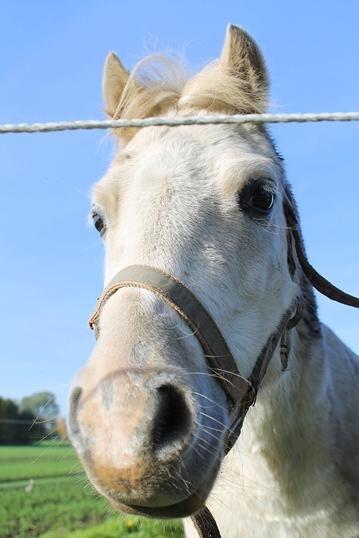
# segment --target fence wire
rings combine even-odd
[[[83,120],[41,123],[0,124],[0,134],[21,133],[39,133],[61,131],[88,130],[100,129],[139,128],[158,126],[176,127],[186,125],[242,124],[247,123],[261,124],[266,123],[296,123],[319,122],[342,122],[359,121],[359,112],[337,112],[273,114],[268,113],[264,114],[244,114],[228,115],[222,114],[199,116],[169,117],[153,117],[140,119],[136,118],[132,119],[102,120]]]

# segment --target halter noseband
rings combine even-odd
[[[112,280],[98,299],[94,312],[89,321],[89,325],[98,334],[101,311],[109,298],[121,288],[138,288],[151,291],[177,312],[190,328],[202,347],[208,367],[222,387],[227,399],[231,424],[228,430],[225,451],[229,452],[239,437],[245,416],[250,406],[254,405],[258,391],[272,357],[279,343],[282,369],[286,369],[289,352],[289,344],[288,331],[297,325],[300,320],[303,307],[302,297],[296,297],[282,316],[274,332],[269,336],[258,357],[248,380],[241,376],[238,366],[222,334],[214,320],[196,296],[179,280],[159,269],[145,265],[132,265],[121,270]],[[305,275],[314,287],[333,300],[359,308],[359,299],[338,289],[315,271],[306,258],[293,200],[289,191],[286,191],[287,199],[283,206],[288,228],[287,240],[289,271],[293,279],[296,267],[293,249]],[[203,507],[198,513],[192,516],[193,522],[201,538],[220,538],[220,533],[213,517],[207,507]]]

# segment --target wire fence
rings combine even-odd
[[[333,112],[311,113],[293,113],[283,114],[279,113],[273,114],[268,113],[264,114],[241,114],[229,115],[221,114],[200,116],[168,117],[158,117],[109,120],[83,120],[41,123],[0,124],[0,134],[38,133],[62,131],[105,129],[136,128],[141,128],[155,126],[160,126],[175,127],[187,125],[241,124],[248,123],[260,124],[269,123],[297,123],[320,122],[354,122],[359,121],[359,112],[356,111],[352,112]]]

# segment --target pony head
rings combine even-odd
[[[265,342],[296,295],[297,285],[291,278],[287,261],[286,226],[283,204],[285,193],[282,164],[264,127],[247,124],[167,127],[115,130],[116,152],[108,173],[94,186],[91,211],[95,226],[103,238],[105,250],[105,285],[122,269],[132,264],[149,265],[175,276],[195,294],[211,315],[225,338],[243,376],[249,375]],[[150,290],[123,288],[109,298],[101,311],[99,337],[87,365],[77,375],[71,397],[70,427],[72,439],[92,483],[119,510],[159,517],[182,517],[194,513],[204,504],[221,466],[226,436],[230,425],[227,398],[222,386],[209,370],[204,353],[195,335],[173,309]],[[156,56],[142,61],[130,74],[112,52],[107,58],[103,83],[106,112],[113,118],[140,118],[159,115],[182,117],[190,114],[243,113],[264,112],[267,100],[268,80],[263,58],[256,44],[241,28],[229,26],[220,58],[193,77],[186,79],[182,69],[167,59]],[[276,352],[263,385],[264,392],[278,380],[281,364]]]

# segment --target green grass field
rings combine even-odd
[[[102,497],[90,486],[70,445],[53,444],[49,442],[44,442],[38,446],[0,447],[0,538],[20,538],[40,536],[44,538],[117,538],[125,537],[138,538],[162,538],[167,537],[178,538],[183,536],[180,523],[156,521],[130,516],[122,516],[113,511]]]
[[[44,442],[38,446],[16,446],[12,447],[0,446],[0,483],[7,481],[63,476],[81,472],[81,467],[71,446],[67,444],[52,443],[50,442]]]

